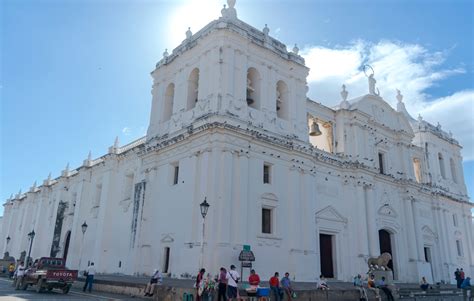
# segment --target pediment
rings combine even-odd
[[[162,237],[160,241],[163,243],[169,243],[174,242],[174,238],[170,235],[172,234],[166,234],[162,235]]]
[[[402,130],[413,136],[414,134],[411,126],[409,121],[403,113],[397,111],[393,108],[381,97],[369,94],[353,100],[353,102],[351,105],[351,109],[359,110],[371,116],[375,122],[382,125],[390,128],[397,131]]]
[[[437,238],[437,234],[428,226],[426,226],[426,225],[422,227],[422,232],[424,236],[430,237]]]
[[[394,208],[389,205],[390,204],[386,204],[379,208],[378,213],[378,214],[391,217],[396,218],[398,215]]]
[[[316,219],[320,219],[338,222],[345,223],[347,223],[347,219],[334,208],[332,206],[328,206],[323,209],[317,212],[316,215]]]
[[[261,198],[263,199],[277,201],[278,199],[276,195],[272,193],[266,193],[262,194]]]

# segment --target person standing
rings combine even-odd
[[[228,271],[227,276],[228,280],[227,295],[228,300],[236,300],[238,296],[238,286],[237,284],[240,279],[240,276],[237,271],[235,271],[236,266],[232,265],[230,267],[230,271]]]
[[[18,266],[16,271],[15,273],[16,279],[15,286],[15,290],[19,290],[23,283],[23,279],[25,274],[26,268],[24,264],[24,261],[21,261],[19,266]]]
[[[94,279],[94,276],[96,272],[96,270],[92,261],[91,263],[86,270],[85,273],[86,278],[85,283],[83,288],[83,292],[85,292],[87,287],[90,294],[91,292]]]
[[[201,298],[204,288],[204,278],[205,270],[203,267],[199,272],[196,278],[195,289],[196,287],[196,301],[200,301],[203,299]]]
[[[282,288],[287,296],[288,300],[292,301],[292,296],[293,290],[292,292],[291,282],[289,278],[289,274],[290,273],[286,272],[284,277],[281,280],[281,284]]]
[[[460,287],[465,279],[465,274],[463,270],[463,268],[461,268],[460,271],[460,282],[461,284]]]
[[[8,268],[9,274],[9,278],[12,279],[14,275],[15,271],[15,265],[14,263],[10,263],[9,267]]]
[[[221,298],[223,301],[227,301],[226,294],[228,280],[227,276],[227,272],[225,268],[221,266],[220,271],[218,278],[218,297],[217,301],[221,301]]]
[[[250,285],[252,289],[257,290],[255,289],[259,286],[260,280],[260,278],[258,274],[257,275],[255,271],[253,268],[250,272],[250,275],[248,279]]]
[[[274,276],[270,278],[269,282],[271,291],[275,297],[275,299],[276,301],[280,301],[281,299],[280,292],[279,277],[279,273],[277,272],[275,272]]]
[[[162,276],[158,269],[155,269],[151,278],[145,289],[145,296],[153,296],[155,287],[156,285],[160,285],[162,282]]]
[[[461,280],[461,276],[459,268],[458,267],[454,273],[455,279],[457,284],[457,288],[460,288],[462,282]]]

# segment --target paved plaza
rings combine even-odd
[[[16,290],[11,285],[13,282],[4,278],[0,278],[0,301],[35,300],[66,300],[70,301],[81,300],[149,300],[151,299],[140,298],[121,295],[100,292],[84,293],[81,291],[73,288],[67,295],[62,294],[60,290],[54,290],[50,292],[38,293],[31,287],[25,291],[21,290]]]

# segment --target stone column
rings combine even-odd
[[[416,240],[415,231],[412,208],[412,202],[410,198],[403,200],[404,204],[405,214],[407,225],[406,229],[408,241],[408,243],[409,259],[413,260],[417,260],[418,256],[417,249],[418,249]]]
[[[439,263],[441,266],[440,268],[442,272],[442,277],[441,279],[445,280],[449,280],[450,277],[449,272],[449,268],[447,271],[446,266],[444,261],[445,261],[447,257],[447,253],[446,244],[447,246],[445,235],[444,236],[440,213],[441,209],[438,205],[434,207],[434,214],[436,230],[437,232],[438,238],[436,242],[438,247],[440,258]]]
[[[447,261],[448,265],[450,265],[454,262],[453,259],[453,249],[455,244],[452,240],[453,232],[452,234],[449,230],[447,219],[447,211],[446,209],[442,209],[442,219],[444,227],[443,227],[445,231],[446,245],[448,252],[449,258],[448,256]]]
[[[470,215],[470,210],[467,209],[468,214],[464,214],[464,212],[463,211],[462,217],[466,241],[465,243],[467,244],[465,249],[466,249],[468,254],[469,264],[471,267],[473,264],[473,255],[472,253],[474,249],[474,247],[472,243],[472,235],[470,229],[472,230],[472,222],[471,220],[471,225],[468,224],[468,220],[473,218],[472,217],[471,213]]]
[[[232,195],[233,195],[231,225],[231,236],[232,238],[231,243],[242,243],[248,239],[252,232],[250,226],[249,216],[251,209],[250,203],[257,201],[249,197],[252,195],[249,191],[251,185],[249,185],[249,175],[251,174],[250,157],[251,156],[243,155],[234,158],[235,166],[235,182],[233,185]]]
[[[93,253],[91,259],[95,265],[99,269],[103,269],[106,267],[101,266],[100,260],[102,256],[102,248],[104,240],[103,238],[105,234],[103,224],[108,221],[105,221],[105,217],[108,207],[110,188],[109,182],[110,182],[112,176],[117,170],[110,170],[104,174],[100,199],[99,211],[96,222],[95,236],[93,248]],[[137,242],[139,239],[137,237]]]
[[[374,194],[374,190],[366,186],[364,190],[365,194],[366,211],[367,221],[367,230],[369,255],[372,257],[376,257],[380,255],[380,249],[378,237],[378,230],[376,225],[376,221],[375,202],[373,195]]]
[[[217,197],[218,215],[215,219],[216,223],[216,233],[218,238],[217,243],[228,243],[231,238],[231,230],[234,226],[239,227],[239,224],[231,222],[232,218],[232,213],[230,209],[234,201],[233,186],[236,179],[234,177],[235,173],[234,162],[234,155],[228,150],[222,150],[220,157],[220,162],[219,167],[215,170],[218,174],[216,186],[216,190],[218,191]]]
[[[422,262],[426,261],[424,259],[424,247],[423,238],[421,232],[421,227],[419,223],[419,201],[412,199],[411,202],[413,218],[414,222],[416,239],[417,251],[418,257],[417,255],[417,260]]]
[[[361,267],[367,267],[364,258],[369,255],[369,246],[366,242],[368,241],[368,218],[366,205],[365,194],[365,189],[363,185],[359,185],[355,186],[357,194],[354,203],[355,207],[353,207],[358,217],[356,218],[357,228],[357,234],[352,228],[351,232],[354,239],[355,239],[358,246],[358,255],[361,261],[360,263]]]

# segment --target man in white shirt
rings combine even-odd
[[[15,274],[16,278],[15,287],[16,290],[19,290],[22,285],[24,275],[25,275],[26,268],[23,261],[22,260],[19,266],[18,266],[16,271]]]
[[[228,300],[232,300],[237,299],[237,294],[238,286],[237,284],[240,279],[240,276],[236,270],[235,272],[235,266],[231,264],[230,269],[227,274],[228,282],[227,294]]]
[[[92,289],[93,279],[94,281],[94,276],[96,272],[93,261],[90,265],[86,270],[85,273],[86,278],[83,290],[85,292],[88,285],[89,294],[90,293]]]

